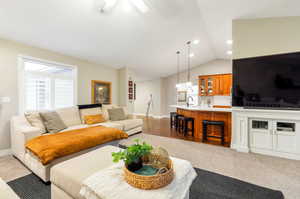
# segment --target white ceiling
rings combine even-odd
[[[176,50],[182,50],[182,70],[186,65],[186,47],[185,43],[189,40],[199,39],[201,43],[192,46],[192,52],[196,55],[192,59],[192,67],[217,58],[230,59],[226,52],[231,47],[226,44],[226,40],[231,39],[231,19],[242,18],[284,16],[296,16],[300,14],[300,0],[294,0],[173,0],[143,0],[150,8],[149,13],[143,14],[131,7],[130,12],[124,10],[128,0],[119,0],[118,6],[109,13],[101,14],[95,6],[95,0],[0,0],[0,37],[14,40],[98,63],[117,68],[128,66],[142,78],[150,79],[165,76],[176,73]]]

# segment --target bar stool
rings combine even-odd
[[[214,121],[204,120],[202,121],[203,127],[203,141],[207,141],[207,138],[210,137],[217,138],[221,139],[221,144],[224,145],[225,143],[224,127],[225,123],[222,121]],[[221,136],[208,136],[207,133],[207,129],[208,125],[213,125],[222,127],[221,128]]]
[[[185,136],[188,135],[189,132],[192,132],[192,136],[194,137],[194,118],[188,117],[184,117],[184,134]],[[189,123],[191,123],[191,128],[189,128]]]
[[[170,112],[170,128],[176,127],[177,117],[177,112]]]
[[[177,119],[176,130],[178,130],[178,132],[183,133],[184,132],[185,122],[185,117],[182,115],[177,115]]]

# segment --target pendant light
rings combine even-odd
[[[180,87],[180,51],[178,51],[176,52],[177,56],[177,81],[176,88],[179,89]]]
[[[191,41],[189,41],[187,42],[188,50],[188,61],[187,66],[188,64],[187,76],[187,80],[186,85],[187,89],[191,88],[192,86],[192,82],[190,80],[190,61],[191,55],[190,57],[191,53],[190,55],[191,45]]]

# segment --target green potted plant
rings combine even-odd
[[[133,172],[138,170],[142,168],[143,166],[143,164],[142,157],[150,154],[150,153],[153,148],[152,146],[144,142],[141,144],[140,145],[139,139],[135,139],[134,142],[136,143],[130,146],[126,149],[119,152],[112,152],[113,162],[118,162],[121,160],[123,160],[127,169]]]

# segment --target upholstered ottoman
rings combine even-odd
[[[0,178],[0,199],[20,199],[8,185]]]
[[[119,152],[120,148],[112,146],[106,146],[74,158],[61,163],[55,166],[51,170],[51,199],[86,199],[79,193],[85,180],[91,176],[95,175],[98,171],[105,170],[115,164],[112,161],[111,152]],[[189,193],[181,198],[183,199],[189,199]],[[91,198],[101,198],[93,196],[88,197]],[[177,186],[185,186],[180,184]]]

